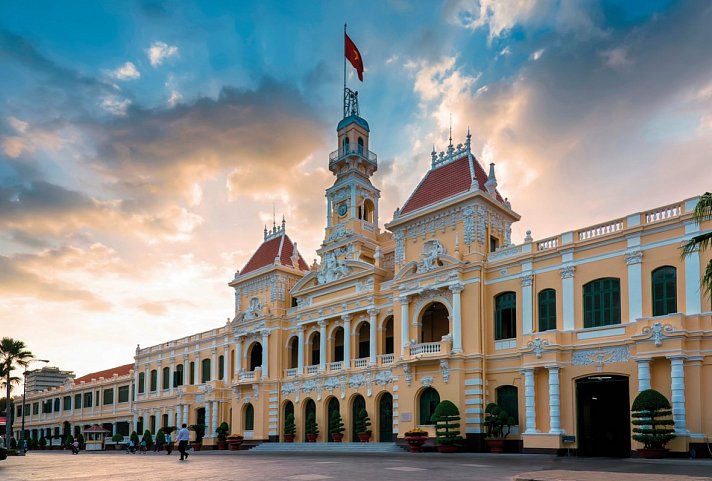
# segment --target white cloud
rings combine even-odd
[[[169,98],[167,102],[170,107],[173,107],[183,99],[182,95],[179,91],[175,90],[171,90]]]
[[[511,54],[512,53],[510,48],[511,47],[507,46],[500,51],[498,55],[501,56],[506,56]]]
[[[122,99],[116,96],[111,95],[104,97],[101,101],[100,106],[106,111],[118,116],[125,116],[127,108],[131,103],[131,101],[127,99]]]
[[[26,132],[29,125],[28,122],[18,119],[13,116],[8,117],[8,122],[13,129],[17,132],[22,134]]]
[[[530,59],[536,61],[540,59],[543,54],[545,50],[545,49],[542,48],[534,52],[530,55]]]
[[[605,65],[615,70],[619,70],[629,66],[633,63],[629,56],[628,47],[622,46],[605,51],[600,54],[604,61]]]
[[[171,57],[177,56],[179,51],[177,46],[172,46],[160,41],[156,41],[146,50],[150,63],[154,68],[163,63],[164,60]]]
[[[113,71],[112,72],[112,76],[117,79],[122,80],[132,80],[140,78],[141,74],[136,67],[132,62],[127,62]]]

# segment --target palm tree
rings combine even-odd
[[[712,242],[712,232],[707,232],[693,237],[682,245],[682,258],[686,257],[694,253],[708,248]],[[700,198],[693,212],[693,218],[696,224],[700,225],[703,222],[712,219],[712,193],[706,192]],[[708,296],[712,291],[712,260],[709,261],[701,280],[701,287]]]
[[[6,437],[5,435],[6,447],[9,448],[12,429],[11,392],[13,381],[12,372],[16,365],[26,368],[33,355],[26,347],[23,341],[16,340],[5,336],[0,342],[0,365],[2,365],[2,374],[5,379],[6,395]]]

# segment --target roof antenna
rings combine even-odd
[[[449,136],[449,145],[452,145],[452,114],[451,111],[449,115],[450,117]]]
[[[273,204],[273,229],[276,229],[276,209],[274,201]]]

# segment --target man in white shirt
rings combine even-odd
[[[189,455],[186,451],[190,435],[186,424],[184,423],[178,433],[176,439],[179,444],[178,448],[181,456],[179,460],[187,460]]]

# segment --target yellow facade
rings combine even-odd
[[[133,378],[137,393],[132,407],[134,430],[184,424],[206,424],[205,445],[216,444],[215,429],[223,420],[249,441],[280,441],[287,411],[295,412],[298,441],[304,441],[306,412],[314,410],[320,431],[318,442],[328,441],[328,411],[339,409],[346,427],[345,440],[353,440],[354,407],[365,407],[372,420],[372,441],[392,441],[416,425],[434,434],[427,412],[437,399],[453,401],[461,410],[463,433],[474,450],[481,447],[485,406],[492,401],[508,405],[517,420],[510,436],[518,448],[533,452],[573,448],[583,453],[624,455],[639,446],[630,440],[630,417],[602,422],[601,400],[610,416],[628,411],[635,395],[644,388],[656,388],[672,401],[678,437],[669,447],[683,452],[712,435],[712,415],[703,401],[712,394],[712,314],[709,300],[699,290],[701,271],[710,259],[709,251],[681,259],[680,244],[694,235],[712,229],[712,222],[697,226],[691,218],[697,197],[537,241],[528,236],[520,245],[511,243],[511,225],[520,218],[497,192],[493,165],[485,184],[473,175],[470,189],[396,212],[383,231],[379,228],[379,190],[370,183],[378,161],[369,149],[369,126],[361,117],[349,116],[338,125],[338,149],[330,156],[329,165],[337,180],[327,191],[326,236],[318,252],[322,262],[305,270],[294,247],[291,263],[277,258],[246,272],[238,272],[229,284],[235,291],[235,317],[222,327],[136,351]],[[466,143],[433,158],[433,165],[420,190],[458,160],[469,158],[471,172],[482,168],[471,153],[468,136]],[[266,232],[264,245],[287,237],[284,224]],[[615,440],[611,453],[599,447],[607,437]],[[665,272],[664,297],[653,292]],[[666,313],[654,315],[656,301]]]

